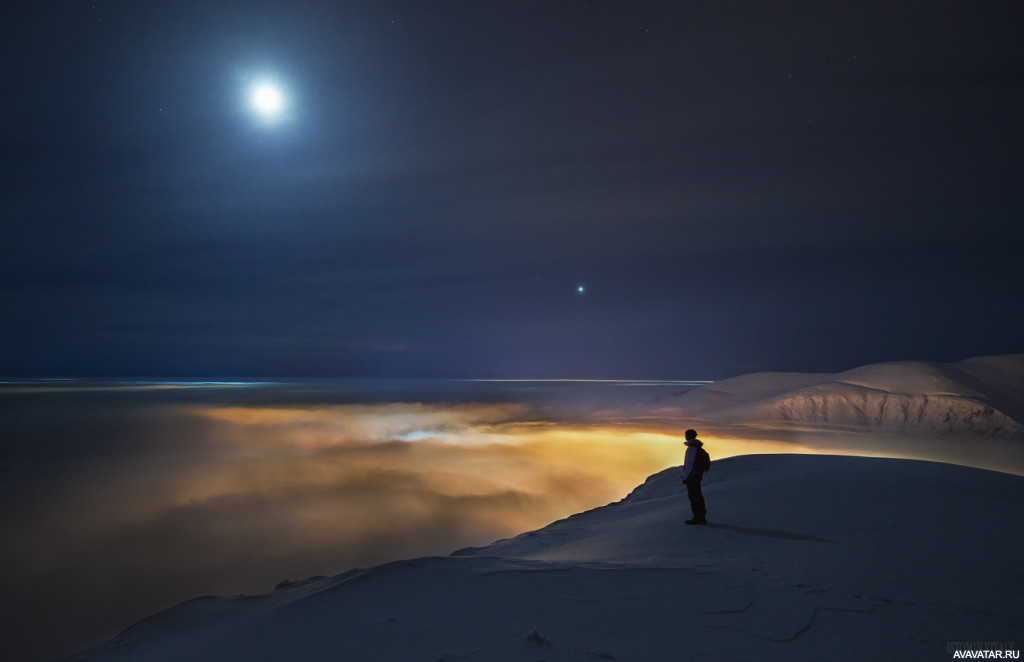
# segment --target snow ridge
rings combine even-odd
[[[688,509],[678,466],[656,473],[624,499],[484,547],[464,549],[452,556],[409,559],[332,577],[280,584],[277,590],[259,596],[196,599],[150,617],[109,642],[72,659],[100,662],[203,660],[405,660],[481,662],[531,660],[715,660],[874,659],[935,660],[946,656],[951,624],[960,636],[1012,640],[1024,616],[1019,550],[1024,541],[1024,520],[1011,516],[1024,506],[1024,477],[935,462],[840,456],[781,455],[741,456],[716,461],[705,486],[710,523],[703,528],[683,525]]]
[[[683,394],[678,401],[682,416],[715,422],[799,424],[826,427],[855,428],[884,428],[913,433],[944,434],[965,434],[1024,439],[1024,354],[1001,357],[983,357],[950,364],[919,362],[899,362],[875,364],[835,374],[758,373],[721,381]]]

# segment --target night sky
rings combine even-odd
[[[718,378],[760,370],[835,371],[886,359],[953,361],[975,355],[1024,352],[1024,11],[1020,2],[432,2],[428,1],[182,2],[6,2],[0,12],[0,376],[301,376]],[[278,113],[264,117],[251,104],[253,87],[274,80],[284,101]]]

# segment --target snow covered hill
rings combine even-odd
[[[949,660],[956,642],[1019,641],[1024,614],[1024,570],[1018,557],[1024,538],[1024,477],[924,461],[809,455],[748,455],[715,462],[705,484],[710,526],[685,527],[688,510],[677,467],[655,474],[624,499],[489,546],[461,550],[448,557],[411,559],[331,577],[284,583],[267,595],[197,598],[142,621],[108,643],[75,659],[85,660],[567,660]]]
[[[684,394],[676,401],[681,417],[716,423],[766,423],[851,429],[878,428],[925,434],[967,434],[1024,439],[1024,354],[974,358],[956,363],[896,362],[869,365],[837,374],[757,373],[720,381]]]

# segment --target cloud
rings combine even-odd
[[[186,413],[230,423],[243,432],[248,443],[258,438],[265,444],[319,447],[400,440],[449,439],[469,443],[489,434],[489,426],[521,416],[527,411],[521,405],[429,405],[417,403],[387,403],[368,405],[343,405],[281,408],[227,407],[198,408]]]
[[[448,553],[462,546],[483,544],[619,498],[642,478],[672,461],[671,440],[631,439],[617,431],[566,430],[521,403],[457,404],[387,403],[354,405],[222,406],[182,404],[192,398],[220,397],[189,391],[163,391],[173,404],[154,404],[144,392],[88,395],[72,402],[66,394],[37,394],[39,407],[11,408],[6,423],[11,439],[25,437],[23,447],[8,441],[1,522],[8,534],[0,560],[19,572],[4,579],[4,610],[18,615],[7,623],[11,638],[19,629],[39,632],[51,658],[81,647],[150,613],[199,594],[261,592],[282,580],[343,571],[403,557]],[[113,397],[125,398],[121,406],[110,406]]]

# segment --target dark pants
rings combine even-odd
[[[694,518],[700,520],[705,519],[706,515],[706,509],[704,500],[701,489],[701,477],[691,477],[685,481],[692,512]]]

